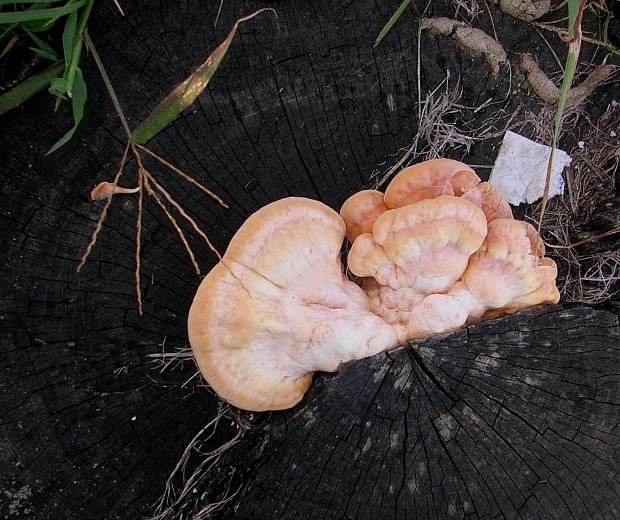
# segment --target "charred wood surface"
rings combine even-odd
[[[565,308],[542,307],[516,315],[480,324],[451,335],[429,339],[345,368],[337,375],[318,377],[301,407],[274,417],[260,470],[249,484],[238,510],[238,518],[353,518],[358,519],[419,518],[497,518],[562,519],[618,518],[620,512],[620,332],[616,314],[578,307]]]
[[[73,122],[67,102],[55,113],[53,99],[44,93],[1,118],[0,155],[0,517],[36,519],[139,518],[148,515],[189,440],[217,414],[218,400],[197,381],[194,364],[162,373],[148,355],[187,346],[186,316],[199,280],[169,222],[152,201],[146,201],[143,224],[142,281],[145,315],[137,315],[134,282],[136,198],[116,198],[93,254],[80,275],[75,272],[101,208],[87,199],[94,184],[112,179],[124,147],[124,133],[92,60],[85,55],[82,65],[90,93],[85,118],[72,141],[52,156],[43,155]],[[268,416],[270,443],[254,440],[251,466],[241,444],[227,460],[248,487],[237,496],[238,518],[316,517],[447,517],[618,518],[618,382],[617,319],[614,314],[582,308],[545,309],[500,320],[346,367],[339,376],[319,376],[306,401],[294,411]],[[417,20],[428,3],[415,1],[376,50],[371,42],[401,2],[306,0],[271,2],[225,1],[217,27],[214,23],[219,2],[120,1],[126,16],[119,15],[112,1],[96,2],[89,29],[132,128],[223,39],[233,21],[259,7],[274,6],[279,16],[264,15],[243,25],[212,82],[193,106],[148,145],[223,197],[231,208],[226,211],[152,162],[147,164],[222,251],[245,217],[266,203],[290,195],[317,198],[335,209],[353,192],[373,185],[372,173],[384,171],[416,135],[418,116]],[[519,105],[539,110],[513,65],[492,78],[483,59],[462,53],[453,39],[421,34],[420,86],[422,99],[450,75],[449,89],[459,84],[464,106],[485,106],[449,120],[456,125],[483,129],[488,118],[502,111],[509,117]],[[548,72],[558,71],[554,56],[534,28],[503,14],[491,3],[473,21],[513,53],[532,52]],[[502,138],[498,135],[465,148],[449,148],[449,156],[477,165],[485,179]],[[602,88],[586,109],[593,119],[618,95],[617,83]],[[205,273],[216,260],[196,236],[189,240]],[[454,17],[455,2],[433,0],[426,15]],[[217,448],[237,431],[227,422],[202,449]],[[122,185],[136,185],[135,163],[130,159]],[[566,43],[546,35],[556,54],[564,56]],[[583,45],[583,61],[596,59],[596,47]],[[579,131],[563,139],[568,148],[579,140]]]

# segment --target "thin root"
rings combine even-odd
[[[224,208],[228,209],[229,207],[220,197],[175,166],[144,146],[137,144],[136,146],[177,174],[187,181],[191,183],[207,194],[216,201]]]
[[[97,240],[98,235],[101,230],[109,208],[112,202],[115,189],[113,189],[112,192],[107,200],[99,217],[90,241],[85,250],[81,258],[76,271],[79,272],[85,264],[88,257]],[[114,188],[116,188],[123,172],[129,149],[130,144],[128,143],[125,148],[117,171],[114,178],[113,183]]]
[[[136,226],[136,246],[135,259],[136,265],[135,274],[136,294],[138,306],[138,311],[141,316],[143,313],[143,304],[142,299],[140,278],[141,262],[141,237],[142,225],[143,203],[143,196],[144,174],[145,170],[140,166],[139,173],[139,185],[140,187],[138,201],[138,210]]]
[[[191,262],[197,275],[201,274],[199,266],[195,258],[195,256],[182,230],[173,215],[169,211],[162,201],[160,196],[152,189],[148,177],[144,176],[144,185],[148,194],[153,197],[156,202],[170,221],[178,235],[188,254]]]
[[[213,245],[205,233],[200,228],[194,220],[170,194],[167,190],[160,185],[148,171],[144,170],[144,173],[150,182],[175,208],[191,225],[198,234],[204,239],[211,251],[215,253],[219,260],[222,260],[222,256],[219,252]]]

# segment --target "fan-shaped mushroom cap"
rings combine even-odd
[[[384,202],[384,194],[376,190],[364,190],[354,194],[345,201],[340,211],[340,215],[344,221],[346,226],[346,233],[347,237],[351,243],[361,234],[371,232],[375,221],[378,217],[388,209]]]
[[[372,310],[395,327],[401,342],[411,337],[409,323],[413,309],[422,302],[427,295],[447,292],[464,273],[470,256],[478,250],[483,242],[487,231],[486,217],[480,207],[463,198],[443,195],[436,198],[423,200],[407,206],[385,212],[374,223],[373,232],[360,235],[353,244],[348,256],[348,267],[355,275],[373,279],[364,281],[364,287],[369,294]]]
[[[348,256],[348,267],[357,276],[375,278],[380,285],[388,285],[393,288],[408,287],[421,294],[447,291],[464,272],[470,255],[479,249],[486,234],[486,219],[480,208],[465,199],[449,196],[441,196],[434,199],[422,200],[414,204],[385,212],[375,222],[373,232],[360,235],[353,244]]]
[[[316,201],[299,198],[286,198],[264,207],[248,218],[235,235],[220,263],[205,277],[196,294],[188,318],[189,339],[201,372],[213,389],[223,398],[238,407],[254,411],[286,409],[300,401],[311,382],[313,372],[318,370],[335,371],[344,362],[372,355],[396,345],[396,335],[392,327],[368,310],[369,302],[363,291],[343,276],[339,255],[346,227],[336,212]]]
[[[544,257],[544,246],[535,229],[528,223],[511,219],[500,218],[489,222],[487,236],[480,250],[473,255],[462,279],[466,286],[480,301],[483,307],[489,310],[492,315],[511,313],[531,306],[548,303],[558,303],[560,296],[555,283],[557,272],[557,267],[552,259]],[[475,319],[480,316],[470,315],[470,319]]]
[[[476,174],[473,169],[461,162],[449,159],[434,159],[410,166],[400,171],[389,184],[385,193],[384,200],[387,207],[391,209],[398,208],[426,199],[431,199],[442,195],[450,195],[461,196],[480,182],[480,178]]]

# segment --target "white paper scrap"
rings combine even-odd
[[[544,191],[547,167],[551,147],[537,143],[511,131],[507,131],[504,138],[490,176],[489,181],[506,199],[510,204],[515,205],[534,202],[542,198]],[[556,148],[552,168],[549,198],[564,193],[564,184],[562,173],[565,166],[569,165],[572,159],[565,151]]]

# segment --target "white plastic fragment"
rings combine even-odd
[[[489,182],[513,205],[534,202],[542,198],[544,191],[547,166],[551,147],[537,143],[511,131],[507,131],[504,138],[490,176]],[[562,173],[565,166],[569,165],[572,159],[565,151],[556,148],[552,167],[549,197],[563,194],[564,184]]]

